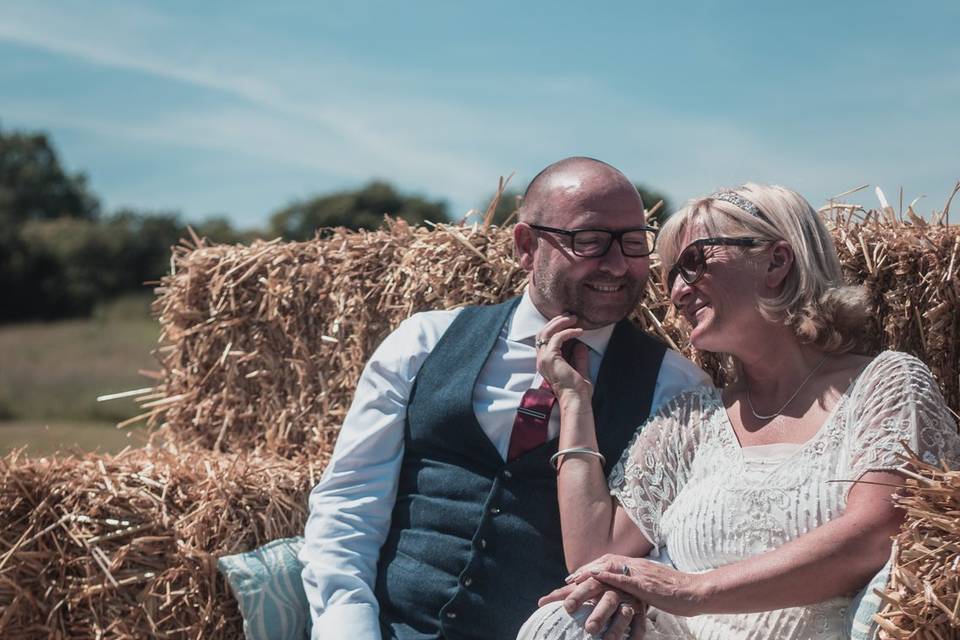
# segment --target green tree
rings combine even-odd
[[[158,281],[169,270],[170,248],[189,233],[178,212],[142,212],[131,209],[123,209],[111,215],[94,220],[72,217],[29,220],[18,227],[0,232],[0,289],[6,293],[5,305],[0,310],[0,321],[33,318],[53,318],[88,314],[99,303],[122,293],[144,291],[145,283]],[[213,242],[236,242],[240,236],[224,218],[213,218],[199,223],[194,231]]]
[[[105,226],[93,220],[65,216],[49,220],[41,219],[29,220],[20,227],[20,237],[26,249],[29,289],[22,291],[23,297],[20,301],[21,311],[30,310],[29,316],[51,318],[89,313],[96,302],[118,292],[126,273],[123,265],[118,264],[117,256],[122,250],[126,238],[108,232]]]
[[[95,219],[100,211],[97,198],[88,190],[85,176],[81,174],[69,175],[61,166],[57,153],[44,133],[5,132],[0,129],[0,224],[16,226],[29,220],[47,220],[63,217]]]
[[[106,234],[118,239],[112,262],[115,269],[122,269],[125,275],[119,289],[129,291],[143,288],[143,283],[159,280],[169,270],[170,248],[188,234],[185,224],[178,213],[169,211],[155,212],[146,212],[128,208],[118,211],[103,220],[102,226]]]
[[[672,205],[667,197],[662,193],[639,184],[634,184],[641,196],[645,207],[648,211],[654,208],[658,202],[662,201],[662,203],[650,217],[647,222],[653,222],[655,226],[661,226],[673,212]]]
[[[96,304],[120,293],[143,290],[145,281],[156,281],[169,270],[170,247],[189,234],[178,212],[144,212],[126,208],[107,216],[100,215],[98,200],[87,188],[83,174],[70,175],[64,170],[51,142],[44,133],[4,132],[0,129],[0,290],[4,295],[4,303],[0,307],[0,321],[36,318],[52,318],[89,313]],[[253,235],[236,232],[225,217],[203,220],[194,226],[196,233],[215,242],[237,242]]]
[[[358,190],[338,192],[296,202],[272,214],[269,223],[269,234],[291,240],[306,240],[312,238],[318,229],[343,226],[352,229],[375,229],[382,225],[385,213],[403,219],[412,224],[421,224],[427,221],[442,222],[448,220],[446,204],[442,201],[431,201],[422,197],[401,194],[390,184],[377,180],[369,183]]]
[[[34,254],[21,236],[20,228],[0,223],[0,290],[3,296],[3,301],[0,305],[0,322],[35,317],[39,315],[39,297],[33,285],[33,279],[38,267]]]

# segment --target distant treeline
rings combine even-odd
[[[188,235],[187,223],[178,212],[126,209],[103,213],[99,197],[89,189],[85,175],[66,173],[48,136],[41,132],[0,131],[0,322],[88,315],[97,305],[122,294],[145,290],[145,283],[155,282],[169,270],[170,247]],[[401,193],[386,181],[374,180],[358,189],[321,195],[287,205],[269,215],[267,229],[235,229],[227,217],[215,217],[188,223],[197,234],[217,243],[249,242],[257,237],[307,241],[323,228],[342,226],[353,229],[373,229],[381,225],[385,214],[405,219],[412,224],[449,221],[447,203]],[[518,191],[507,191],[495,211],[494,222],[501,223],[512,215],[519,201]],[[649,207],[662,196],[638,186]]]

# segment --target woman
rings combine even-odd
[[[845,610],[851,595],[885,564],[902,517],[890,498],[900,479],[902,441],[929,461],[958,460],[960,440],[931,372],[919,360],[901,352],[885,352],[872,359],[853,352],[868,315],[861,290],[842,285],[841,269],[832,240],[818,215],[800,195],[784,188],[751,184],[692,201],[664,225],[658,243],[673,303],[691,325],[690,341],[697,349],[728,354],[735,364],[736,380],[724,390],[706,389],[680,394],[647,421],[607,480],[603,476],[590,405],[591,385],[582,375],[582,357],[567,365],[560,354],[561,344],[580,335],[574,317],[558,316],[543,329],[539,366],[558,396],[562,422],[557,465],[564,548],[571,574],[568,585],[547,596],[520,634],[524,637],[581,638],[597,632],[621,602],[630,598],[650,606],[644,638],[842,638],[845,633]],[[677,569],[640,559],[665,544]],[[591,599],[596,604],[585,625],[566,616]],[[607,636],[621,636],[619,626]]]

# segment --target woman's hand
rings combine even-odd
[[[550,384],[554,393],[562,403],[567,398],[589,401],[592,395],[592,385],[589,380],[589,357],[587,345],[579,342],[575,342],[569,362],[563,355],[563,348],[565,343],[582,335],[583,329],[575,326],[577,319],[574,315],[560,315],[550,320],[537,335],[537,369]]]
[[[589,578],[581,584],[568,584],[539,599],[538,606],[543,606],[551,602],[562,601],[565,609],[571,615],[582,605],[594,606],[584,625],[584,629],[593,636],[606,628],[602,640],[622,640],[626,631],[631,630],[630,640],[643,640],[645,605],[639,603],[630,595],[609,587],[598,581]],[[568,597],[572,592],[579,589],[586,596],[575,605]]]
[[[569,585],[578,585],[564,595],[564,607],[569,611],[576,610],[584,601],[592,598],[599,587],[616,590],[632,596],[637,601],[646,603],[666,612],[684,616],[692,616],[703,612],[708,590],[704,575],[684,573],[662,564],[643,559],[607,554],[589,563],[568,577]]]

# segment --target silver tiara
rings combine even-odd
[[[770,222],[766,215],[753,203],[734,192],[728,191],[724,191],[711,195],[712,199],[724,201],[734,205],[757,218],[769,223]]]

